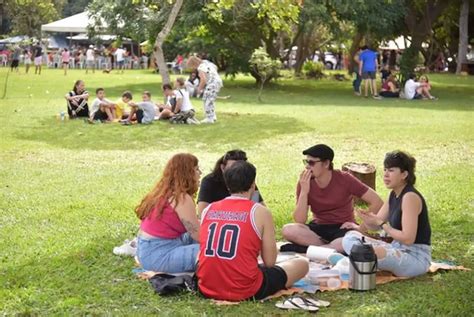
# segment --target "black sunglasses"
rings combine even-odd
[[[303,163],[305,166],[308,165],[312,167],[317,163],[322,161],[320,160],[313,160],[303,159],[303,161],[302,159]]]

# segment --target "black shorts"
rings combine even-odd
[[[285,271],[280,267],[276,265],[276,266],[269,268],[259,264],[259,268],[263,274],[263,279],[261,287],[251,299],[260,300],[265,298],[276,293],[277,292],[286,288],[287,279],[287,275]]]
[[[15,60],[17,59],[13,60],[12,60],[11,64],[11,68],[17,68],[19,65],[19,60]]]
[[[103,111],[99,110],[95,112],[93,119],[94,121],[97,120],[104,121],[108,120],[108,116],[106,112],[101,112]]]
[[[315,233],[321,238],[327,242],[330,242],[338,238],[344,237],[345,234],[349,231],[351,230],[347,229],[342,229],[339,227],[343,224],[317,224],[313,222],[311,222],[307,224],[307,225],[311,231]]]
[[[375,79],[376,77],[376,72],[374,71],[368,71],[366,72],[362,72],[362,79]]]
[[[136,112],[136,118],[138,123],[142,123],[143,118],[144,114],[144,113],[142,109],[138,109]]]

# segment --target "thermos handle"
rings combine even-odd
[[[377,258],[376,256],[374,264],[371,270],[371,272],[361,272],[358,268],[353,259],[350,255],[349,257],[350,263],[351,263],[353,267],[357,272],[359,274],[363,275],[367,275],[372,274],[376,272],[378,261],[377,263]]]

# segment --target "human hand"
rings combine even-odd
[[[382,222],[376,215],[370,212],[363,211],[361,210],[357,210],[356,212],[359,217],[361,218],[364,223],[370,226],[379,226]]]
[[[299,180],[300,189],[300,193],[307,194],[309,193],[310,187],[310,182],[312,174],[311,170],[306,169],[301,172]]]
[[[350,222],[347,222],[343,223],[340,227],[340,229],[359,230],[359,225],[355,224],[357,223]]]

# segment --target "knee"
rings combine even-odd
[[[350,254],[351,249],[355,242],[359,240],[362,235],[362,234],[357,231],[350,231],[346,233],[342,240],[342,247],[344,251],[346,254]]]
[[[296,226],[294,225],[296,224],[287,224],[282,227],[282,235],[285,240],[290,241],[294,239]]]
[[[309,262],[307,258],[299,257],[297,258],[292,260],[292,265],[294,269],[295,275],[297,275],[297,279],[299,279],[303,277],[308,274],[309,268]]]

